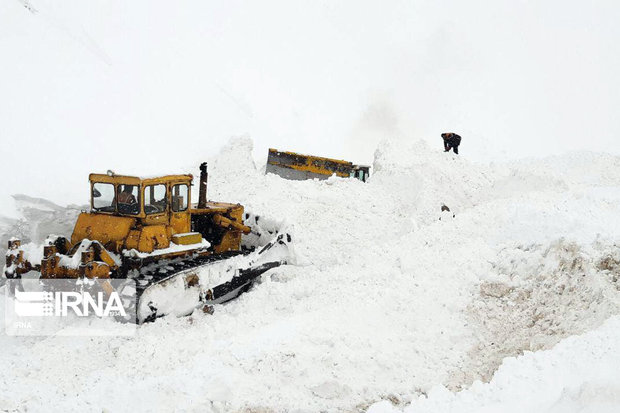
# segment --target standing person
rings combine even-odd
[[[459,147],[461,141],[461,137],[457,134],[453,133],[442,133],[441,136],[443,138],[445,151],[443,152],[447,152],[451,150],[449,149],[453,149],[454,153],[458,155],[458,145]]]

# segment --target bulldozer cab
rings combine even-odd
[[[97,174],[91,174],[89,178],[91,185],[91,212],[97,214],[116,215],[137,218],[145,225],[165,224],[177,227],[179,231],[189,231],[189,202],[191,194],[191,187],[192,175],[173,175],[143,179],[138,177]]]
[[[365,183],[369,176],[369,171],[370,167],[368,166],[356,165],[355,164],[350,172],[350,176],[351,178],[355,178]]]

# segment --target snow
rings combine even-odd
[[[187,251],[193,250],[199,248],[207,248],[211,245],[207,240],[202,239],[200,243],[185,245],[179,245],[171,243],[169,247],[161,249],[156,250],[151,253],[146,253],[140,252],[134,249],[130,250],[127,250],[122,253],[128,256],[140,258],[145,258],[159,255],[163,255],[171,253]]]
[[[3,220],[0,213],[0,257],[5,255],[9,239],[20,239],[22,243],[22,249],[29,252],[32,262],[39,262],[42,257],[42,245],[50,234],[61,234],[69,239],[78,215],[81,211],[90,209],[87,205],[78,206],[74,205],[63,207],[46,200],[18,194],[13,196],[20,219],[14,219],[3,218],[5,222],[2,226]]]
[[[576,412],[616,413],[620,406],[620,372],[617,368],[620,362],[620,316],[614,316],[599,328],[584,335],[567,338],[551,350],[533,353],[529,352],[517,358],[511,357],[506,358],[489,383],[476,382],[468,389],[455,394],[440,386],[432,388],[427,395],[420,396],[404,409],[399,409],[387,401],[378,402],[368,409],[368,413],[428,413],[441,411],[446,413],[493,412],[500,411],[504,413],[533,412],[565,413]]]
[[[230,281],[238,274],[238,269],[256,268],[261,265],[275,262],[292,264],[296,263],[294,247],[284,237],[291,235],[285,232],[273,237],[271,245],[259,248],[247,255],[241,255],[225,260],[215,262],[197,269],[192,269],[179,273],[163,283],[154,285],[145,290],[140,299],[140,304],[137,309],[139,320],[143,320],[152,313],[150,308],[151,304],[157,309],[158,314],[188,315],[201,304],[199,298],[201,293]],[[184,277],[189,274],[197,275],[199,280],[199,288],[187,288]]]
[[[618,158],[603,154],[570,155],[500,164],[479,164],[420,142],[382,142],[376,150],[372,176],[368,182],[333,177],[324,181],[287,181],[256,166],[252,158],[253,141],[246,138],[232,139],[209,164],[209,199],[244,204],[254,231],[245,242],[264,243],[276,228],[286,228],[293,236],[296,263],[270,270],[250,292],[227,304],[216,306],[213,316],[199,312],[185,318],[166,317],[140,327],[135,337],[19,338],[0,336],[0,368],[13,374],[0,377],[0,409],[44,410],[51,405],[58,409],[253,411],[460,411],[515,411],[517,405],[526,410],[620,407],[613,366],[617,366],[620,295],[620,176],[617,172]],[[135,394],[145,395],[137,405]],[[443,203],[452,210],[441,213]],[[531,398],[521,396],[531,390]]]
[[[36,264],[40,263],[43,257],[43,250],[42,246],[35,243],[28,243],[21,246],[20,248],[24,253],[23,257],[27,261],[31,263]]]
[[[60,256],[59,265],[63,267],[76,269],[80,267],[81,263],[81,259],[82,253],[90,248],[93,241],[86,239],[81,241],[81,242],[75,251],[71,256],[59,254]],[[109,256],[111,257],[117,266],[121,266],[121,260],[119,256],[113,252],[108,251]],[[31,263],[40,263],[40,257],[38,261],[31,261]]]

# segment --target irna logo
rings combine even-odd
[[[15,312],[18,316],[27,317],[54,316],[61,317],[65,317],[72,313],[80,317],[85,317],[91,315],[95,315],[99,317],[118,316],[126,317],[127,315],[119,295],[116,291],[104,298],[104,293],[98,292],[95,298],[88,292],[69,292],[65,291],[57,292],[25,292],[15,291]]]

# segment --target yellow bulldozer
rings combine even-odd
[[[39,271],[41,279],[85,279],[100,280],[129,278],[135,280],[137,291],[137,322],[145,322],[167,314],[183,315],[202,305],[224,302],[235,297],[248,288],[255,279],[267,270],[287,263],[290,234],[275,234],[273,240],[257,250],[242,248],[242,235],[250,233],[252,229],[244,223],[244,207],[239,204],[207,201],[207,163],[200,165],[199,195],[198,204],[191,204],[192,175],[171,175],[149,178],[117,175],[112,172],[90,175],[90,211],[79,214],[70,239],[60,236],[49,236],[44,243],[41,262],[31,262],[18,239],[9,239],[4,276],[8,279],[20,279],[26,272]],[[235,260],[234,265],[220,266],[231,275],[217,277],[219,285],[205,285],[200,279],[200,271],[225,259],[231,259],[236,256],[244,256],[242,260]],[[171,303],[163,291],[167,288],[176,289],[180,286],[185,292],[181,295],[193,302]]]

